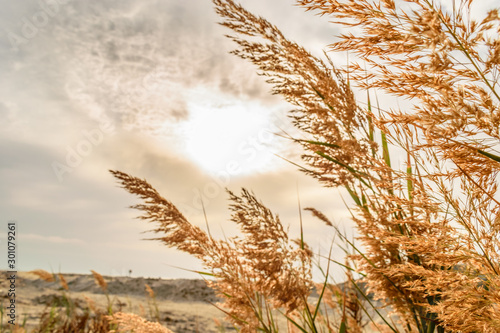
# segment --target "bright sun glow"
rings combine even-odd
[[[269,116],[270,112],[265,107],[254,104],[235,101],[228,101],[225,96],[212,96],[198,93],[195,99],[188,104],[190,114],[189,119],[181,125],[182,135],[184,139],[186,152],[191,159],[206,171],[214,173],[225,172],[232,174],[245,174],[269,168],[276,159],[272,152],[276,150],[277,138],[273,133],[276,129]],[[221,100],[225,104],[216,104]]]

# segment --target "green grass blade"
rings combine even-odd
[[[369,88],[367,91],[367,106],[369,113],[367,118],[368,122],[369,131],[368,133],[368,137],[371,142],[374,142],[374,128],[372,116],[371,117],[372,111],[372,107],[371,102]],[[376,157],[376,151],[373,145],[371,149],[372,153],[372,157]]]
[[[381,131],[381,135],[382,147],[383,158],[387,166],[391,167],[391,164],[389,151],[387,138],[385,132]],[[378,97],[376,96],[377,107],[380,114],[380,108],[378,100]]]
[[[341,148],[340,146],[335,144],[323,142],[318,141],[304,140],[298,140],[301,142],[305,142],[311,144],[317,145],[324,146],[331,148],[337,148],[335,149]]]
[[[330,261],[328,261],[325,278],[325,281],[324,281],[322,290],[317,303],[313,317],[313,321],[314,319],[315,321],[318,314],[321,302],[323,298],[326,288],[328,284],[329,273],[330,265]],[[332,242],[329,253],[328,260],[329,258],[330,260],[333,247],[333,242]],[[307,303],[306,306],[307,308]]]
[[[361,177],[368,177],[368,175],[367,174],[356,170],[348,165],[333,158],[319,151],[316,151],[315,153],[338,165],[343,167],[346,169],[355,177],[365,185],[369,188],[373,188]]]
[[[322,152],[318,151],[315,152],[315,153],[327,159],[332,162],[345,168],[352,173],[355,174],[362,176],[368,176],[367,174],[356,170],[348,165],[333,158],[327,155]]]
[[[347,328],[345,319],[343,320],[342,321],[342,322],[340,326],[339,333],[347,333]]]
[[[304,333],[309,333],[306,330],[295,321],[291,318],[285,314],[283,314],[287,320],[291,322],[294,325],[300,330]]]
[[[373,120],[371,116],[368,116],[369,132],[369,137],[370,141],[374,142],[374,129]],[[368,90],[367,92],[367,100],[368,106],[367,106],[370,113],[371,113],[372,110],[370,97],[369,92]]]
[[[215,274],[207,272],[195,270],[188,269],[173,265],[167,265],[167,266],[178,269],[185,271],[200,274],[198,275],[203,275],[211,277],[218,277]]]
[[[407,148],[406,146],[407,154],[407,171],[406,169],[407,177],[407,186],[408,196],[409,200],[412,200],[413,196],[413,175],[411,161],[410,153],[408,145],[408,141],[407,144]],[[412,212],[411,212],[413,216],[413,207],[411,207]]]
[[[362,207],[362,204],[360,199],[358,195],[347,185],[345,187],[353,200],[354,200],[357,206]]]
[[[306,317],[305,319],[307,320],[312,333],[318,333],[313,316],[307,305],[307,300],[305,299],[303,299],[305,306],[305,311]]]
[[[383,154],[383,158],[387,166],[391,167],[390,155],[389,153],[388,142],[386,136],[386,135],[383,131],[381,134],[382,144]]]
[[[398,333],[396,329],[392,326],[378,310],[374,304],[373,304],[369,298],[361,289],[355,281],[352,281],[352,283],[357,290],[367,301],[377,314],[384,322],[393,332]]]
[[[500,157],[496,155],[486,152],[482,150],[478,149],[478,153],[479,153],[497,162],[500,162]]]
[[[411,178],[412,176],[412,167],[410,166],[411,167],[407,167],[407,176],[408,174],[407,184],[408,196],[410,200],[413,198],[413,182]]]
[[[358,272],[354,269],[333,259],[329,259],[329,258],[325,256],[320,256],[344,268],[353,272],[355,272],[360,275],[364,277],[366,277],[366,274],[365,274]]]
[[[297,196],[299,213],[300,227],[300,246],[303,251],[305,249],[304,240],[303,227],[302,212],[299,193],[298,187],[298,183],[297,186]]]
[[[427,327],[427,333],[433,333],[435,329],[436,323],[435,325],[435,321],[430,321]]]
[[[225,310],[216,304],[209,301],[207,301],[209,304],[213,306],[220,311],[224,313],[228,316],[243,324],[248,324],[248,322],[239,318]]]

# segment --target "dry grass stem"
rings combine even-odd
[[[38,269],[39,270],[34,270],[29,272],[32,273],[36,275],[41,279],[47,282],[54,282],[55,280],[54,275],[44,270]]]
[[[161,236],[155,239],[199,258],[214,278],[210,283],[225,301],[220,306],[241,332],[277,332],[274,314],[281,312],[289,319],[289,326],[302,332],[359,332],[368,327],[365,317],[379,330],[414,332],[500,332],[500,201],[498,197],[498,174],[500,170],[500,27],[500,15],[497,9],[490,10],[479,20],[471,18],[475,1],[456,1],[450,10],[434,1],[308,0],[296,1],[303,8],[329,17],[333,24],[349,28],[330,45],[330,52],[349,52],[355,56],[346,69],[335,67],[328,53],[320,59],[285,37],[278,28],[230,0],[214,0],[216,11],[222,19],[222,25],[232,30],[237,49],[232,53],[253,63],[272,86],[272,93],[281,95],[296,108],[289,115],[303,136],[292,140],[304,148],[303,160],[308,166],[301,169],[328,187],[344,187],[352,200],[349,208],[359,236],[353,243],[318,209],[306,208],[317,218],[332,228],[332,237],[340,236],[349,250],[346,264],[348,287],[338,291],[325,280],[317,307],[308,301],[313,283],[311,271],[313,252],[303,240],[290,240],[279,219],[250,192],[244,189],[239,196],[229,191],[231,220],[240,227],[243,237],[219,241],[189,222],[171,202],[165,199],[146,181],[118,171],[111,171],[125,189],[143,199],[143,204],[133,206],[144,213],[141,218],[155,223]],[[395,316],[383,316],[362,289],[351,272],[359,273],[375,298],[394,311]],[[378,104],[385,94],[406,100],[404,109],[381,109]],[[396,153],[404,159],[403,167],[397,166],[391,159]],[[362,101],[353,90],[366,90],[367,101]],[[372,105],[373,91],[377,93],[377,108]],[[339,315],[334,323],[331,313]]]
[[[147,284],[145,284],[145,289],[147,293],[150,298],[155,298],[155,294],[151,287]]]
[[[104,279],[102,275],[97,272],[93,270],[91,270],[93,276],[97,285],[105,292],[107,291],[107,283]]]
[[[60,285],[61,283],[61,287],[67,291],[69,290],[69,288],[65,278],[64,277],[61,273],[58,274]]]

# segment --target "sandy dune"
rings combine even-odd
[[[153,307],[147,304],[151,301],[145,289],[146,283],[155,291],[161,322],[175,332],[218,332],[214,318],[223,323],[224,314],[209,303],[216,303],[217,299],[213,291],[207,287],[205,281],[199,280],[177,279],[173,280],[121,277],[104,277],[108,285],[109,296],[116,309],[120,309],[125,312],[130,312],[144,315],[148,317]],[[59,282],[47,282],[40,279],[35,274],[24,272],[18,272],[16,283],[17,322],[21,323],[26,317],[28,329],[33,328],[39,320],[41,314],[47,306],[55,301],[62,300],[63,290]],[[71,299],[84,306],[88,303],[84,296],[95,301],[98,306],[105,308],[107,304],[107,300],[102,290],[96,284],[92,275],[64,274],[69,290],[68,294]],[[9,284],[6,278],[6,273],[2,271],[2,277],[0,281],[0,289],[4,305],[8,300],[7,292],[9,288]],[[228,332],[235,331],[230,324],[225,324],[224,329]]]
[[[154,291],[161,324],[177,333],[204,332],[209,333],[222,331],[216,326],[216,321],[222,324],[225,332],[233,332],[237,331],[230,324],[224,321],[225,315],[213,305],[219,301],[212,289],[207,286],[204,280],[139,278],[125,277],[112,277],[104,276],[107,286],[107,290],[115,311],[131,312],[152,320],[154,312],[154,306],[145,288],[147,283]],[[70,291],[64,291],[59,281],[53,282],[46,282],[33,273],[25,272],[18,272],[16,282],[17,323],[21,323],[25,320],[28,331],[34,328],[40,320],[40,316],[48,306],[55,304],[63,305],[63,295],[65,294],[84,309],[87,305],[89,298],[95,302],[98,307],[105,309],[108,303],[106,296],[101,288],[96,284],[93,275],[63,274]],[[0,282],[0,289],[3,305],[7,304],[9,284],[5,271],[0,271],[2,276]],[[287,332],[285,319],[280,318],[279,325],[283,332]],[[338,286],[343,289],[343,283]]]

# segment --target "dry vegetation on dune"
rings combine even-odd
[[[15,328],[5,320],[0,323],[0,332],[38,333],[47,332],[109,332],[114,330],[118,332],[169,332],[164,325],[174,332],[195,333],[199,332],[214,333],[223,330],[227,332],[236,332],[230,324],[222,321],[225,315],[210,304],[218,301],[212,289],[208,287],[204,280],[147,278],[119,276],[102,276],[96,272],[89,274],[55,274],[40,270],[28,272],[17,272],[17,283],[21,291],[16,301],[18,315]],[[0,289],[4,290],[9,286],[5,277],[10,273],[0,270],[0,276],[5,279],[0,281]],[[4,319],[8,317],[4,311]]]
[[[289,138],[304,149],[302,170],[325,186],[346,188],[352,199],[348,207],[357,226],[359,247],[343,236],[324,214],[312,207],[307,210],[332,228],[332,236],[342,240],[351,253],[344,264],[329,262],[346,271],[348,283],[346,288],[337,288],[329,282],[328,267],[320,267],[325,274],[325,283],[316,286],[319,297],[310,297],[313,286],[311,271],[316,256],[303,238],[290,240],[279,219],[250,192],[243,189],[240,195],[229,192],[233,222],[239,226],[244,237],[219,240],[189,222],[173,203],[162,197],[147,181],[119,171],[111,171],[125,189],[144,201],[135,207],[143,212],[142,218],[155,223],[159,241],[199,258],[211,277],[210,284],[224,301],[218,305],[227,315],[227,319],[243,332],[276,332],[285,330],[277,324],[279,318],[287,320],[287,332],[358,332],[369,330],[388,332],[500,332],[500,205],[497,192],[497,176],[500,169],[499,143],[500,109],[499,75],[500,65],[500,13],[495,8],[476,19],[471,13],[477,2],[470,0],[446,1],[446,6],[432,0],[298,0],[297,4],[332,20],[335,25],[355,28],[337,38],[322,58],[314,56],[297,44],[289,40],[271,23],[249,12],[231,0],[214,0],[215,8],[222,19],[221,24],[233,31],[231,38],[237,45],[234,54],[255,64],[271,85],[273,93],[281,95],[295,107],[290,113],[294,125],[303,132],[302,138]],[[407,101],[407,109],[381,109],[377,103],[386,93]],[[343,68],[335,66],[329,56],[332,52],[347,52],[356,59]],[[406,164],[402,169],[390,162],[396,151],[404,153]],[[131,315],[114,318],[142,328],[143,320]],[[380,303],[371,301],[353,276],[359,276]],[[353,92],[353,88],[367,91],[362,99]],[[390,316],[381,313],[383,306],[394,310]]]
[[[238,46],[234,54],[255,64],[273,87],[273,93],[281,95],[295,107],[289,114],[295,126],[303,132],[303,138],[289,138],[304,148],[302,170],[329,187],[344,187],[352,197],[351,210],[359,235],[360,248],[340,235],[352,252],[343,267],[351,277],[353,272],[361,276],[377,299],[394,310],[394,316],[383,316],[365,294],[332,289],[328,281],[328,268],[323,268],[326,276],[318,301],[310,302],[312,252],[303,239],[290,240],[277,217],[245,189],[240,196],[230,193],[232,220],[240,226],[245,238],[219,241],[188,222],[172,203],[161,197],[147,181],[116,171],[111,171],[127,191],[142,198],[144,203],[134,207],[144,212],[142,218],[155,222],[159,241],[200,258],[213,278],[212,286],[225,300],[220,305],[230,321],[244,332],[277,332],[276,316],[287,317],[289,332],[358,332],[364,329],[366,316],[373,330],[399,332],[500,332],[499,254],[500,212],[497,191],[497,176],[500,165],[498,153],[500,116],[498,84],[500,57],[500,16],[498,10],[491,10],[478,20],[470,18],[475,1],[455,1],[447,7],[430,0],[393,1],[345,0],[299,0],[298,4],[307,10],[328,16],[335,24],[354,28],[328,47],[331,52],[348,52],[357,58],[345,68],[336,67],[325,52],[324,60],[316,57],[285,37],[276,27],[230,0],[214,0],[216,11],[223,19],[221,24],[234,31],[231,38]],[[374,96],[382,98],[384,93],[408,100],[409,108],[385,110],[371,103]],[[406,156],[406,167],[400,169],[391,164],[391,154],[399,150]],[[332,227],[332,238],[338,230],[321,212],[310,207],[313,214]],[[357,98],[350,87],[367,91],[365,100]],[[358,282],[350,278],[353,290],[358,289]]]

